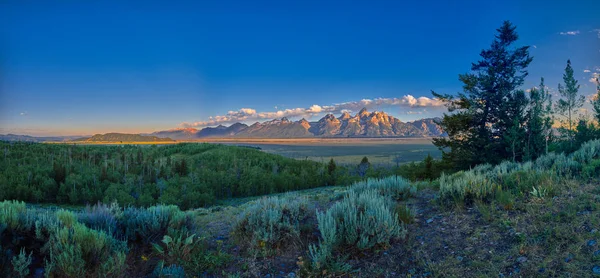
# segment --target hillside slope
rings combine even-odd
[[[162,138],[155,136],[148,136],[137,134],[112,133],[111,133],[104,134],[96,134],[91,137],[87,138],[80,138],[71,141],[80,142],[173,142],[172,138]]]

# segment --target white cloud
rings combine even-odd
[[[28,112],[26,111],[22,112],[21,111],[19,115],[22,116],[27,116],[28,114]]]
[[[212,126],[220,124],[228,124],[245,121],[263,120],[286,117],[308,117],[322,113],[337,113],[357,111],[363,108],[371,109],[378,109],[384,107],[424,108],[425,107],[439,107],[444,105],[440,100],[426,97],[415,97],[411,95],[406,95],[400,98],[386,98],[364,99],[357,101],[347,102],[330,105],[319,105],[315,104],[307,108],[298,108],[272,111],[258,112],[254,109],[248,108],[242,108],[236,111],[230,111],[225,115],[211,117],[206,121],[200,121],[192,123],[185,122],[180,125],[184,127],[201,127]]]
[[[591,71],[588,69],[586,69],[582,72],[586,73],[590,73]]]
[[[536,45],[532,45],[533,48],[536,49],[537,49],[537,46]]]
[[[578,30],[576,30],[574,31],[561,32],[558,34],[563,35],[577,35],[581,32]]]
[[[590,32],[596,32],[598,36],[599,40],[600,38],[600,29],[595,29]]]
[[[600,77],[600,73],[596,72],[594,74],[593,72],[591,79],[590,77],[589,82],[596,84],[598,84],[598,80]]]

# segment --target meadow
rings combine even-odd
[[[346,165],[351,164],[355,164],[360,161],[363,157],[367,157],[372,164],[380,166],[390,166],[410,162],[421,161],[429,154],[434,158],[439,159],[441,156],[441,151],[431,143],[431,139],[407,139],[375,138],[357,139],[354,138],[350,139],[291,139],[244,141],[211,141],[211,142],[231,145],[257,147],[266,152],[280,155],[296,159],[306,159],[321,162],[326,162],[333,158],[339,164]]]

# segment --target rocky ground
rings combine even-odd
[[[451,207],[441,206],[436,201],[437,190],[431,189],[420,190],[416,196],[404,202],[414,212],[414,221],[407,224],[408,234],[407,238],[395,241],[388,249],[358,254],[345,254],[346,262],[353,266],[351,272],[334,275],[338,277],[588,277],[600,274],[600,249],[597,243],[600,238],[600,188],[597,183],[583,183],[565,182],[564,188],[558,196],[539,199],[516,199],[512,207],[503,207],[493,203]],[[234,240],[230,231],[232,222],[237,211],[233,207],[220,212],[220,221],[210,221],[207,225],[212,244],[218,241],[233,242],[225,247],[233,258],[228,267],[215,275],[239,277],[300,277],[299,264],[308,261],[306,251],[309,242],[315,242],[318,234],[313,234],[299,240],[297,244],[268,252],[253,252]],[[320,202],[315,197],[317,205],[326,206],[327,201]]]

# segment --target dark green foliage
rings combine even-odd
[[[575,137],[575,128],[576,115],[578,114],[578,110],[584,103],[586,97],[578,95],[579,87],[578,82],[574,77],[574,72],[569,59],[563,75],[564,85],[560,84],[558,86],[559,95],[563,98],[558,100],[555,106],[556,112],[564,117],[563,126],[561,129],[561,133],[570,141],[570,146],[574,145]]]
[[[0,200],[16,199],[34,203],[51,203],[83,205],[88,204],[117,202],[122,206],[134,205],[148,207],[159,203],[177,205],[184,209],[211,205],[220,200],[229,198],[251,196],[305,189],[341,182],[352,182],[360,178],[355,172],[338,166],[330,172],[326,165],[317,162],[296,160],[262,152],[254,149],[212,144],[184,144],[157,146],[90,146],[84,145],[74,146],[58,144],[14,143],[0,142],[0,149],[5,149],[5,155],[0,157]]]
[[[593,124],[588,122],[587,120],[581,119],[580,119],[578,123],[576,128],[576,132],[574,136],[574,148],[577,149],[584,143],[597,138],[598,132],[598,131]]]
[[[458,96],[433,94],[445,102],[452,114],[445,114],[440,124],[448,134],[447,138],[434,139],[434,144],[444,151],[443,159],[453,165],[458,169],[465,169],[485,162],[495,164],[503,160],[517,156],[515,143],[523,141],[513,138],[507,138],[508,133],[519,137],[522,118],[519,118],[527,105],[526,98],[523,92],[517,89],[523,82],[528,73],[526,69],[532,60],[528,51],[529,47],[512,47],[518,38],[515,28],[510,22],[505,21],[501,27],[497,30],[497,34],[490,48],[479,53],[482,59],[472,65],[470,73],[460,75],[459,78],[463,84],[464,93],[459,93]]]
[[[412,181],[417,181],[434,180],[440,177],[443,172],[453,172],[453,169],[446,164],[445,161],[433,159],[429,154],[423,161],[419,162],[414,162],[403,164],[398,167],[394,170],[395,174],[399,175]]]
[[[357,167],[357,170],[360,177],[364,177],[367,173],[368,170],[370,169],[371,165],[367,157],[363,157],[360,163]]]
[[[588,165],[584,166],[582,170],[582,175],[587,178],[599,178],[600,176],[600,159],[596,159],[591,161]]]
[[[592,100],[591,101],[592,107],[593,105],[594,114],[594,118],[599,126],[599,130],[600,128],[600,79],[598,78],[596,78],[597,90],[596,88],[597,92],[596,95],[594,95]]]
[[[544,83],[544,79],[542,77],[539,87],[531,89],[529,96],[529,104],[525,116],[525,128],[526,126],[524,146],[525,144],[524,155],[524,160],[533,160],[548,152],[549,141],[551,134],[551,129],[553,121],[551,117],[552,111],[552,105],[551,96],[547,91]]]
[[[332,159],[329,162],[327,168],[328,174],[330,177],[330,184],[335,184],[336,182],[336,164],[332,157]]]

